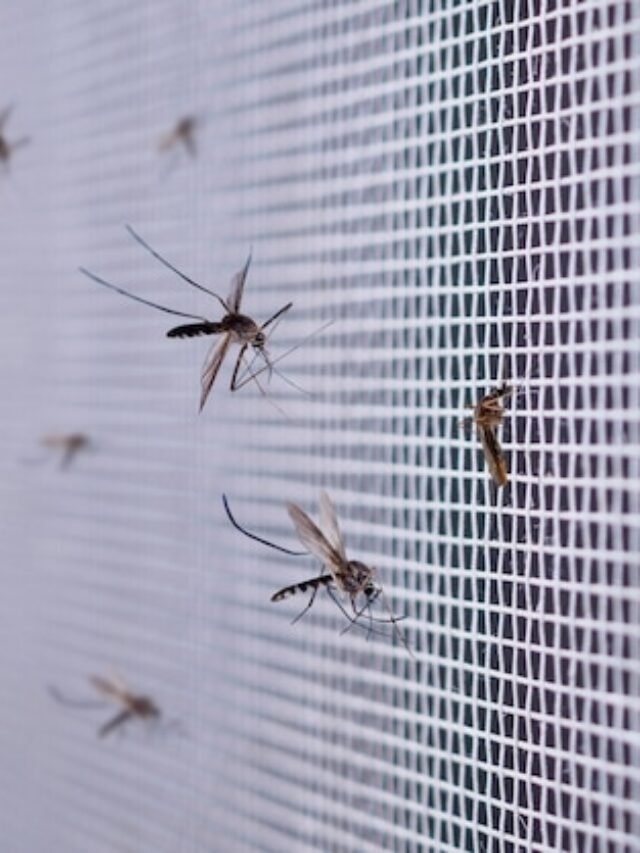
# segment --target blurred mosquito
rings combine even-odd
[[[160,151],[162,152],[175,150],[179,145],[183,146],[189,155],[193,158],[197,156],[197,151],[195,138],[198,121],[196,117],[192,115],[187,115],[180,118],[172,130],[166,134],[161,138],[158,146]]]
[[[505,410],[502,401],[515,392],[513,387],[503,383],[502,385],[493,389],[474,406],[469,406],[473,411],[473,415],[462,422],[466,424],[473,424],[478,434],[489,470],[497,486],[505,486],[509,481],[507,464],[504,455],[503,450],[497,435],[497,430],[502,424],[505,414]]]
[[[68,468],[78,453],[89,448],[90,444],[90,439],[85,433],[70,433],[69,434],[49,435],[43,437],[41,442],[44,446],[52,449],[61,451],[60,467],[64,469]]]
[[[223,494],[223,502],[228,516],[233,526],[246,536],[285,554],[300,556],[310,553],[318,559],[329,572],[283,588],[272,595],[271,602],[278,602],[300,593],[312,592],[305,608],[292,620],[292,625],[304,617],[313,604],[319,589],[324,588],[349,622],[345,631],[358,624],[361,617],[368,613],[368,632],[373,633],[373,622],[392,624],[394,633],[411,655],[411,650],[397,623],[403,618],[394,616],[388,604],[382,588],[375,580],[375,570],[359,561],[347,558],[343,537],[340,530],[334,505],[325,491],[320,493],[320,528],[297,504],[287,503],[287,510],[301,542],[309,551],[303,552],[294,551],[275,544],[247,530],[238,523],[232,514],[227,498]],[[389,615],[388,619],[374,618],[371,606],[378,600],[382,601]],[[337,596],[344,595],[348,597],[352,612],[347,611]]]
[[[244,381],[239,375],[249,348],[264,360],[266,369],[271,373],[280,359],[271,361],[266,348],[267,340],[266,329],[271,326],[273,331],[275,325],[291,308],[293,303],[289,302],[278,310],[262,325],[240,312],[243,294],[251,260],[250,254],[243,269],[232,278],[230,296],[225,301],[217,294],[188,277],[160,255],[133,230],[132,226],[126,225],[130,235],[156,259],[179,276],[185,282],[214,297],[225,313],[220,321],[212,321],[200,316],[184,313],[142,298],[108,282],[81,266],[80,271],[94,281],[133,300],[167,313],[197,321],[172,328],[166,333],[169,338],[189,338],[201,335],[222,335],[209,352],[204,363],[201,378],[201,393],[199,410],[202,411],[229,348],[234,342],[240,345],[230,385],[230,391],[239,390],[248,381],[254,381],[261,394],[265,394],[257,373],[250,372]],[[283,379],[291,384],[289,380],[276,370]]]
[[[30,139],[27,137],[23,137],[13,142],[9,142],[6,137],[5,128],[7,122],[13,110],[13,106],[11,104],[0,113],[0,160],[8,170],[10,160],[13,154],[13,152],[29,143]]]
[[[159,720],[161,712],[155,703],[150,697],[133,693],[123,684],[113,679],[109,679],[98,676],[90,676],[89,681],[99,694],[119,705],[120,709],[117,714],[101,726],[97,732],[97,736],[102,738],[134,719],[147,720]],[[49,692],[55,700],[68,707],[86,709],[104,707],[104,703],[69,700],[54,687],[50,687]]]

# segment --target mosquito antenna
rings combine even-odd
[[[259,351],[266,363],[267,368],[275,374],[288,385],[309,398],[313,395],[308,391],[300,386],[276,368],[270,359],[267,352],[264,348]],[[236,390],[242,387],[254,378],[256,374],[252,372],[253,365],[257,357],[256,352],[236,386]]]
[[[206,318],[197,315],[193,315],[168,308],[159,304],[135,295],[119,287],[108,282],[89,271],[85,268],[79,266],[79,271],[91,279],[95,282],[131,299],[166,313],[204,322],[208,322]]]
[[[294,556],[305,556],[310,553],[307,551],[301,552],[285,548],[269,541],[249,531],[240,525],[232,514],[227,497],[223,493],[222,498],[226,513],[230,521],[235,528],[244,535],[251,539],[283,553]]]
[[[288,377],[279,370],[272,365],[272,368],[276,375],[288,385],[304,395],[309,398],[313,397],[312,396],[311,392],[303,388]]]
[[[214,297],[220,304],[227,313],[231,313],[225,301],[219,295],[196,282],[184,274],[156,251],[131,227],[128,223],[125,227],[133,238],[155,258],[162,264],[171,270],[187,283],[204,292]]]
[[[266,365],[250,375],[243,374],[243,378],[234,386],[234,390],[238,390],[250,381],[255,379],[267,370],[272,371],[275,369],[275,365],[303,346],[307,342],[315,337],[335,323],[335,320],[330,320],[288,350],[281,354],[276,358],[272,360],[270,359]],[[282,377],[285,381],[289,381],[283,375]],[[299,389],[304,393],[308,393],[303,389]]]

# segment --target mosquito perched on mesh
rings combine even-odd
[[[502,424],[506,412],[501,401],[515,392],[513,387],[503,383],[502,385],[493,389],[474,406],[469,406],[473,411],[473,415],[462,422],[466,425],[474,424],[491,474],[497,486],[501,487],[507,485],[509,481],[507,464],[504,455],[503,450],[497,435],[497,430]]]
[[[8,168],[10,160],[14,151],[30,142],[29,137],[23,137],[13,142],[8,141],[5,134],[5,126],[13,110],[13,106],[11,104],[0,113],[0,161]]]
[[[223,494],[223,501],[226,512],[233,526],[247,537],[266,545],[280,552],[294,556],[302,556],[310,553],[318,559],[329,572],[283,588],[272,595],[271,602],[278,602],[297,594],[311,590],[311,595],[305,607],[291,623],[297,623],[312,607],[319,589],[323,587],[349,622],[345,631],[358,624],[361,617],[368,613],[368,633],[374,633],[373,623],[392,624],[394,633],[411,655],[411,650],[397,623],[403,618],[394,616],[385,598],[382,587],[375,580],[375,570],[359,561],[347,558],[344,542],[333,503],[325,491],[320,493],[320,528],[297,504],[287,503],[287,509],[301,543],[309,550],[304,552],[294,551],[275,544],[247,530],[238,523],[232,513],[227,498]],[[371,607],[378,599],[382,601],[389,615],[387,619],[374,618]],[[348,612],[338,598],[339,593],[347,596],[353,613]],[[358,607],[358,599],[364,602]]]
[[[123,684],[114,679],[110,679],[99,676],[90,676],[89,680],[96,691],[106,698],[113,701],[121,707],[118,713],[99,728],[97,733],[98,737],[104,737],[133,719],[148,720],[158,720],[161,715],[159,708],[150,697],[133,693]],[[50,686],[49,691],[55,700],[68,707],[86,709],[98,707],[95,702],[91,703],[71,700],[62,695],[56,688]]]
[[[64,469],[68,468],[78,453],[88,449],[91,443],[89,437],[83,433],[71,433],[67,434],[53,434],[44,436],[40,441],[44,446],[53,450],[58,450],[61,452],[60,467]]]
[[[138,296],[108,282],[81,266],[80,271],[94,281],[131,299],[166,313],[198,321],[172,328],[166,333],[169,338],[189,338],[201,335],[221,335],[222,339],[215,343],[206,357],[201,376],[201,393],[199,410],[202,411],[229,348],[234,342],[240,345],[230,385],[231,392],[238,390],[250,381],[254,381],[261,393],[265,393],[258,378],[262,370],[252,372],[249,365],[247,376],[238,378],[248,349],[261,356],[265,363],[264,369],[271,372],[279,359],[270,360],[266,347],[267,341],[266,330],[282,318],[292,307],[293,303],[289,302],[278,310],[262,325],[240,312],[243,294],[251,260],[250,254],[243,269],[233,277],[229,297],[225,301],[219,295],[191,279],[166,260],[138,235],[131,226],[126,225],[130,235],[156,259],[179,276],[185,282],[215,298],[225,313],[220,321],[212,321],[207,318],[174,310]],[[286,382],[291,381],[279,374]]]

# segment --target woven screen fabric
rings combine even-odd
[[[11,853],[234,853],[238,851],[473,851],[640,851],[640,3],[615,1],[486,2],[442,0],[214,0],[186,3],[175,0],[27,0],[0,8],[0,106],[15,105],[3,131],[9,140],[29,136],[0,177],[0,384],[3,390],[0,514],[3,583],[0,598],[0,848]],[[139,296],[179,311],[219,319],[220,305],[164,268],[125,230],[126,223],[189,277],[223,294],[252,251],[242,310],[261,322],[292,300],[267,345],[282,374],[229,391],[237,347],[232,350],[200,416],[200,369],[212,339],[168,340],[166,330],[182,321],[110,292],[77,271],[80,266]],[[350,557],[373,567],[410,652],[388,622],[351,626],[323,589],[296,625],[309,594],[272,604],[273,592],[321,573],[313,558],[286,556],[241,536],[225,518],[222,493],[248,529],[289,549],[299,548],[285,504],[293,500],[316,520],[322,488],[335,502]],[[510,471],[509,486],[494,485],[474,430],[459,425],[468,408],[503,381],[516,386],[499,432]],[[95,708],[90,676],[121,677],[163,710],[160,724],[136,720],[104,739],[95,735],[116,708]],[[80,432],[90,440],[66,468],[43,437]],[[195,155],[166,139],[185,116],[194,118]]]

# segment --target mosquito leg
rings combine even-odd
[[[131,227],[133,226],[126,224],[126,229],[135,241],[139,243],[144,249],[163,265],[172,271],[184,281],[194,287],[214,297],[219,303],[225,312],[230,313],[227,303],[217,294],[211,290],[199,284],[182,272],[154,249]]]
[[[277,320],[281,317],[292,308],[293,304],[294,303],[290,302],[281,308],[261,326],[261,330],[263,330],[269,326],[269,325]]]
[[[338,608],[349,624],[341,631],[341,635],[345,634],[354,627],[362,628],[355,617],[350,614],[345,608],[329,587],[327,587],[327,591],[333,602]],[[384,632],[376,629],[372,629],[372,633],[378,636],[385,636]],[[383,620],[372,619],[372,621],[378,622]]]
[[[267,546],[286,554],[294,556],[304,556],[308,554],[308,551],[301,552],[288,549],[271,542],[250,532],[246,528],[242,527],[232,514],[226,495],[222,494],[222,498],[226,513],[232,525],[240,532],[247,537]]]
[[[237,384],[237,379],[240,368],[243,362],[243,358],[246,351],[248,347],[248,344],[244,343],[241,348],[236,361],[230,385],[230,389],[233,393],[238,390],[243,386]]]
[[[290,624],[294,625],[303,618],[313,605],[316,596],[319,588],[317,585],[313,590],[312,594],[307,604],[303,610],[294,618]]]
[[[67,707],[82,710],[93,710],[104,709],[108,704],[107,702],[98,700],[78,700],[69,698],[53,685],[47,687],[48,694],[58,703]]]
[[[120,294],[140,303],[147,305],[165,313],[190,319],[207,322],[206,318],[199,316],[186,313],[171,309],[154,302],[135,295],[105,280],[91,272],[85,268],[79,266],[79,271],[95,282]]]
[[[230,387],[230,391],[237,391],[250,381],[253,380],[263,398],[272,405],[275,410],[284,417],[289,419],[288,414],[268,396],[257,377],[259,371],[256,373],[249,372],[249,376],[241,383],[237,382],[237,376],[246,351],[249,345],[245,343],[239,353],[234,370]]]
[[[233,388],[231,389],[235,391],[239,390],[251,381],[254,375],[253,370],[253,366],[257,357],[257,353],[254,353],[252,358],[248,365],[245,364],[245,369],[238,378],[234,375],[234,380],[232,380]],[[238,373],[240,373],[240,369],[238,367]]]

